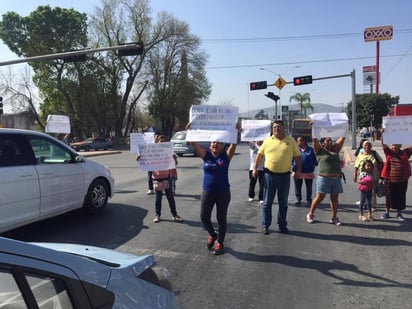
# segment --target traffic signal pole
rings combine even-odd
[[[119,56],[136,55],[140,54],[144,51],[143,43],[139,42],[137,43],[130,43],[116,46],[99,48],[91,49],[85,49],[73,51],[52,54],[36,56],[18,59],[8,61],[0,62],[0,66],[4,66],[9,65],[21,63],[34,62],[50,60],[57,59],[61,59],[79,56],[90,54],[103,51],[119,51]]]
[[[352,81],[352,125],[351,123],[352,131],[352,149],[356,149],[357,147],[356,134],[357,123],[356,114],[356,84],[355,75],[355,71],[354,69],[351,73],[347,74],[338,75],[322,77],[314,78],[311,75],[310,82],[317,80],[321,80],[330,79],[336,78],[351,77]],[[293,81],[286,82],[286,84],[295,84],[295,77]],[[307,78],[310,76],[304,76],[300,78]],[[274,85],[267,85],[268,87],[271,86],[276,86]]]

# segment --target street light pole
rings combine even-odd
[[[104,51],[117,51],[120,56],[133,55],[137,55],[143,53],[144,47],[142,42],[137,42],[135,43],[130,43],[114,46],[98,48],[90,49],[85,49],[73,51],[51,54],[29,57],[12,60],[8,61],[0,62],[0,66],[12,65],[13,64],[32,62],[52,60],[61,58],[62,59],[69,57],[74,57]]]

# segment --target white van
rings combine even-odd
[[[79,155],[72,149],[52,136],[34,131],[14,129],[0,129],[0,214],[0,233],[20,226],[51,217],[82,207],[89,212],[93,213],[103,210],[107,204],[108,198],[113,196],[114,188],[114,179],[109,169],[98,163],[87,159]]]

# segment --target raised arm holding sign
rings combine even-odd
[[[349,127],[348,118],[345,113],[317,113],[309,115],[309,116],[313,123],[312,126],[312,136],[319,139],[322,137],[329,137],[334,138],[345,137],[348,135]]]
[[[384,134],[385,143],[390,144],[412,144],[412,116],[397,116],[395,117],[391,116],[386,117],[382,117],[383,125],[385,129],[383,134]]]
[[[217,141],[225,143],[237,143],[238,136],[236,127],[238,119],[238,107],[226,106],[202,105],[193,105],[190,110],[190,128],[187,133],[187,141]]]

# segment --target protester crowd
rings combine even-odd
[[[294,139],[287,134],[282,120],[272,122],[270,135],[262,140],[246,142],[250,150],[248,176],[248,202],[259,201],[261,207],[261,232],[265,235],[269,235],[272,222],[272,208],[273,202],[277,196],[278,208],[276,218],[280,234],[289,234],[287,218],[288,202],[291,180],[293,179],[296,200],[294,205],[301,206],[303,201],[309,209],[305,220],[310,224],[315,223],[315,211],[328,195],[331,212],[329,222],[339,227],[342,223],[338,217],[339,203],[339,196],[343,191],[344,175],[342,171],[344,164],[340,156],[345,140],[344,135],[333,140],[331,137],[313,138],[311,147],[302,135]],[[373,148],[370,141],[362,139],[354,154],[356,158],[354,165],[352,179],[357,185],[359,193],[359,221],[370,222],[376,220],[372,214],[377,211],[377,195],[385,197],[385,211],[379,218],[383,220],[391,217],[390,209],[395,210],[398,221],[405,221],[402,212],[406,207],[406,193],[411,173],[409,159],[412,154],[412,147],[403,148],[398,144],[386,145],[383,133],[381,137],[382,146],[385,156],[384,160]],[[231,197],[229,179],[229,165],[236,149],[236,143],[232,143],[226,149],[221,141],[211,141],[208,149],[201,147],[198,143],[190,141],[202,162],[204,172],[200,206],[200,220],[208,234],[206,246],[215,255],[224,254],[224,242],[227,229],[227,215]],[[149,194],[155,193],[155,217],[153,221],[157,223],[161,221],[161,204],[162,194],[166,195],[172,216],[172,221],[180,222],[184,221],[177,213],[175,199],[177,172],[175,168],[161,171],[150,171],[148,175]],[[217,214],[217,228],[215,228],[210,217],[215,206]],[[153,182],[167,182],[166,186],[154,187]],[[165,137],[156,135],[155,142],[165,142]],[[240,135],[241,129],[237,124],[237,129]],[[255,191],[256,183],[258,184],[257,195]],[[185,129],[190,130],[190,122]],[[177,166],[177,158],[174,154],[174,159]],[[314,181],[316,190],[313,196]]]

